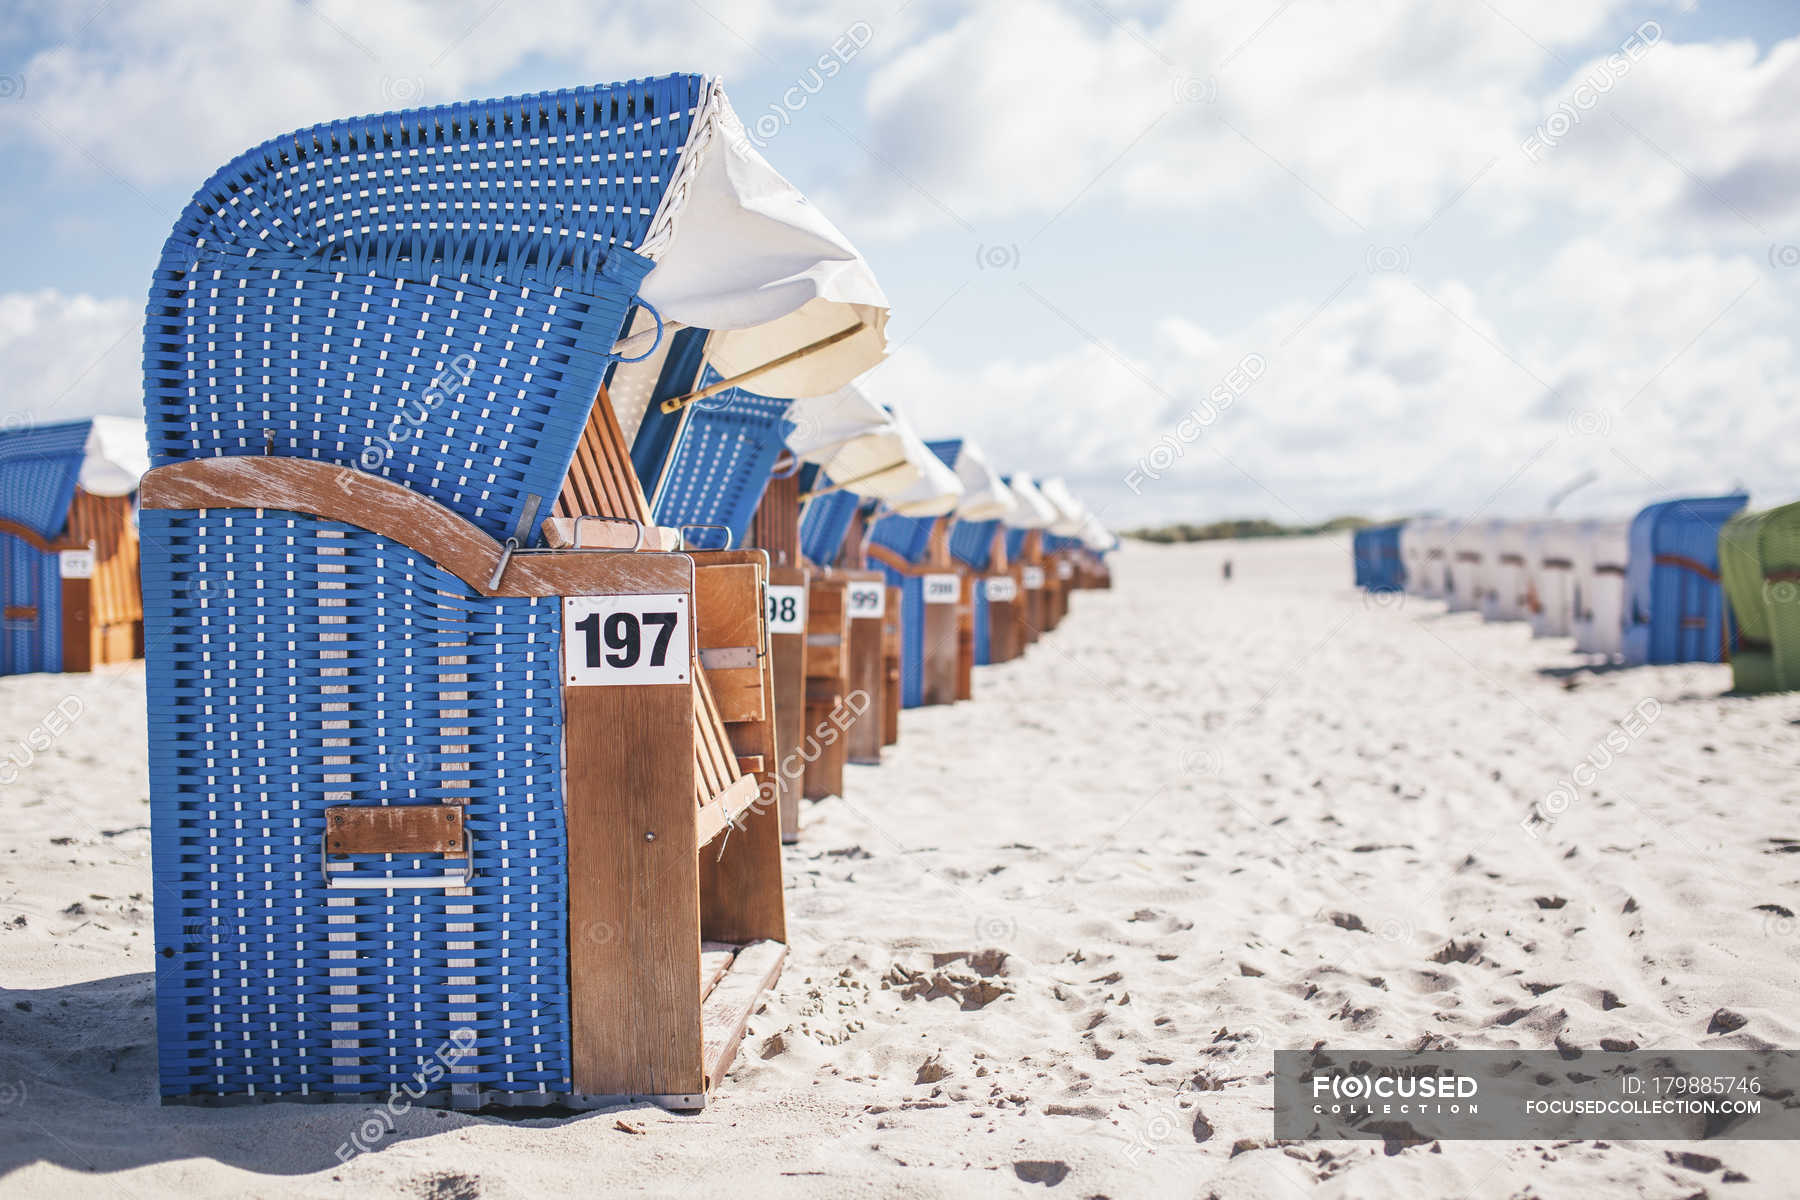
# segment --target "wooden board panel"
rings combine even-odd
[[[798,839],[800,804],[803,794],[804,761],[795,751],[801,742],[805,725],[806,638],[803,633],[770,635],[774,708],[774,762],[779,764],[776,778],[782,840],[791,842]],[[779,586],[808,586],[808,572],[804,567],[771,567],[770,583]]]
[[[647,524],[651,522],[651,508],[637,478],[610,399],[604,387],[600,387],[554,509],[558,516],[598,515],[628,517]]]
[[[848,678],[849,696],[856,697],[860,692],[862,711],[853,715],[846,736],[845,754],[849,762],[865,765],[879,765],[883,736],[883,715],[885,668],[883,653],[883,629],[884,617],[851,618],[848,657]],[[884,576],[876,571],[844,571],[846,580],[880,581]]]
[[[958,656],[958,606],[946,603],[924,605],[922,701],[925,705],[950,704],[956,700]]]
[[[887,590],[886,613],[883,623],[883,651],[884,673],[882,703],[883,745],[897,744],[902,704],[902,678],[901,665],[902,643],[902,625],[904,594],[901,588],[890,586]]]
[[[64,578],[60,582],[60,594],[63,650],[61,670],[70,673],[90,672],[96,660],[96,642],[91,601],[94,588],[94,579]]]
[[[955,698],[959,701],[973,700],[973,673],[975,653],[975,604],[986,602],[981,599],[977,586],[978,576],[965,568],[960,571],[960,595],[957,607],[957,658],[955,668]]]
[[[699,881],[694,809],[694,688],[690,685],[625,687],[564,688],[570,975],[573,1087],[582,1094],[697,1095],[705,1091],[701,1012]]]
[[[704,1014],[706,1078],[708,1088],[717,1086],[728,1072],[744,1034],[749,1018],[761,1004],[763,995],[779,976],[786,954],[786,946],[777,941],[759,941],[744,946],[732,961],[730,968],[706,999]]]
[[[326,850],[331,855],[366,854],[440,854],[450,858],[467,858],[463,807],[458,804],[434,804],[430,805],[366,805],[332,806],[326,808]]]

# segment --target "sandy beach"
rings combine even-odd
[[[1271,1140],[1271,1052],[1315,1046],[1597,1047],[1605,1039],[1658,1048],[1800,1045],[1800,897],[1793,739],[1800,697],[1732,698],[1723,665],[1588,671],[1562,641],[1532,641],[1524,624],[1489,625],[1421,599],[1367,599],[1351,589],[1348,538],[1127,548],[1114,557],[1115,591],[1076,594],[1068,621],[1020,661],[979,671],[976,702],[910,712],[883,767],[850,769],[847,797],[812,805],[786,861],[792,953],[714,1103],[695,1116],[637,1107],[560,1119],[508,1119],[414,1109],[386,1119],[365,1105],[164,1108],[157,1103],[142,668],[0,679],[6,777],[0,797],[0,1191],[8,1195],[526,1197],[564,1194],[921,1195],[1473,1197],[1793,1195],[1791,1148],[1779,1143],[1439,1143],[1386,1153],[1380,1143],[1277,1144]],[[1630,714],[1654,714],[1590,785],[1555,791]]]

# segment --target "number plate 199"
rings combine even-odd
[[[882,618],[885,614],[885,584],[875,581],[850,581],[847,590],[847,605],[852,619]]]
[[[691,665],[690,604],[686,594],[564,597],[564,681],[571,686],[662,685],[689,682]]]

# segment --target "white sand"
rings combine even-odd
[[[989,1195],[1134,1196],[1787,1196],[1799,1189],[1800,1147],[1776,1143],[1442,1144],[1385,1155],[1378,1143],[1270,1146],[1270,1050],[1318,1043],[1394,1048],[1431,1037],[1466,1046],[1592,1045],[1612,1037],[1651,1047],[1698,1047],[1721,1006],[1748,1019],[1726,1042],[1797,1046],[1800,921],[1756,910],[1765,903],[1800,911],[1800,862],[1770,839],[1800,837],[1793,745],[1800,697],[1726,698],[1726,667],[1652,668],[1564,678],[1546,671],[1576,665],[1566,647],[1421,601],[1371,606],[1352,591],[1345,540],[1126,549],[1112,594],[1078,594],[1066,625],[1020,662],[980,672],[976,703],[909,713],[886,766],[850,771],[850,799],[814,806],[788,860],[793,954],[715,1104],[696,1116],[644,1108],[558,1120],[504,1120],[417,1110],[376,1150],[339,1167],[334,1155],[366,1113],[360,1107],[283,1105],[214,1111],[156,1105],[141,672],[0,680],[1,754],[68,694],[82,698],[81,719],[0,794],[0,1194],[510,1197],[605,1194]],[[1519,822],[1633,705],[1661,702],[1657,720],[1553,826],[1529,837]],[[1673,1165],[1668,1153],[1685,1147],[1723,1160],[1710,1172]],[[1238,579],[1223,587],[1216,564],[1229,554]]]

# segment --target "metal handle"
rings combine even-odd
[[[464,888],[470,887],[476,875],[476,840],[473,834],[464,829],[466,859],[460,873],[447,872],[443,875],[426,877],[354,876],[347,870],[333,870],[326,844],[326,835],[321,835],[321,868],[328,889],[361,890]]]
[[[688,523],[680,525],[678,531],[682,534],[684,549],[692,549],[687,544],[686,534],[690,530],[718,530],[724,534],[725,544],[718,549],[725,551],[732,549],[734,541],[733,531],[729,526],[713,523]]]
[[[642,551],[647,528],[643,523],[630,518],[607,516],[581,515],[574,518],[573,541],[572,549],[583,549],[581,542],[582,522],[593,521],[628,524],[636,530],[636,540],[631,552]]]

